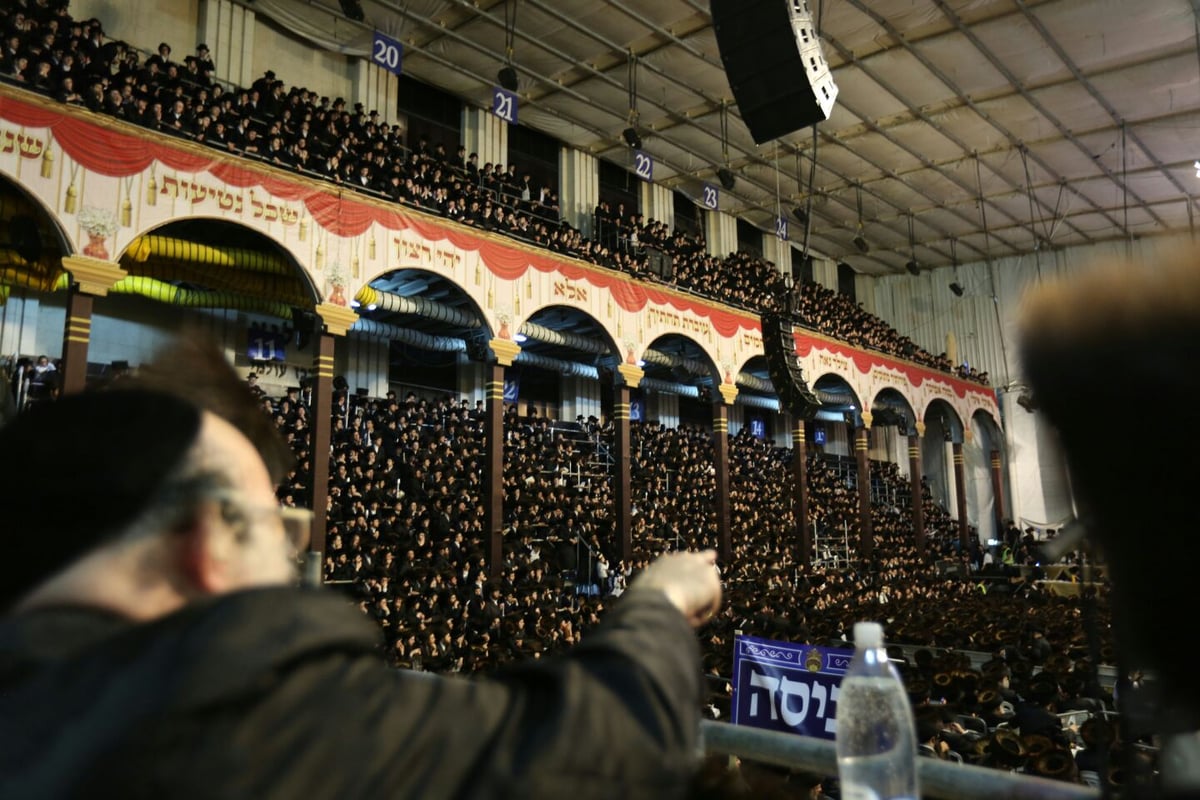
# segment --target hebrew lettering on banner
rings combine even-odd
[[[818,647],[773,641],[738,635],[735,639],[732,715],[732,723],[828,739],[833,739],[836,732],[836,711],[841,679],[853,655],[853,650]]]

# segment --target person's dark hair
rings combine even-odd
[[[30,408],[0,430],[0,507],[5,508],[5,529],[18,544],[18,554],[0,564],[0,610],[10,607],[15,601],[110,537],[120,534],[153,509],[173,505],[182,507],[195,492],[187,491],[185,461],[198,436],[204,410],[221,417],[238,429],[256,447],[275,483],[285,475],[293,460],[289,447],[218,349],[202,336],[186,336],[168,346],[136,375],[105,390],[81,393]]]
[[[214,343],[205,336],[196,332],[187,332],[166,348],[150,363],[142,366],[128,385],[176,395],[228,421],[252,443],[264,461],[273,483],[281,481],[294,464],[293,453],[269,417],[263,413],[260,404]]]
[[[202,415],[196,406],[177,396],[123,387],[119,390],[80,394],[32,407],[0,430],[0,504],[5,510],[5,526],[19,553],[0,562],[0,608],[6,608],[55,573],[137,520],[183,463],[200,430]]]

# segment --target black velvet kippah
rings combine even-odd
[[[140,390],[115,390],[66,396],[60,400],[31,408],[0,429],[0,503],[3,537],[10,544],[8,556],[0,560],[0,611],[6,608],[36,586],[139,518],[196,441],[201,422],[201,410],[183,399],[163,393]]]

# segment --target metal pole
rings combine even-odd
[[[1099,800],[1101,791],[1090,787],[992,769],[917,757],[913,754],[917,764],[922,796],[950,800],[969,798],[973,800]],[[757,761],[805,770],[829,776],[838,774],[834,741],[709,721],[701,721],[701,736],[705,753],[731,754]]]

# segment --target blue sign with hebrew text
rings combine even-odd
[[[833,740],[836,732],[836,710],[841,681],[853,655],[853,650],[785,643],[745,636],[735,636],[732,711],[732,722],[736,724]]]

